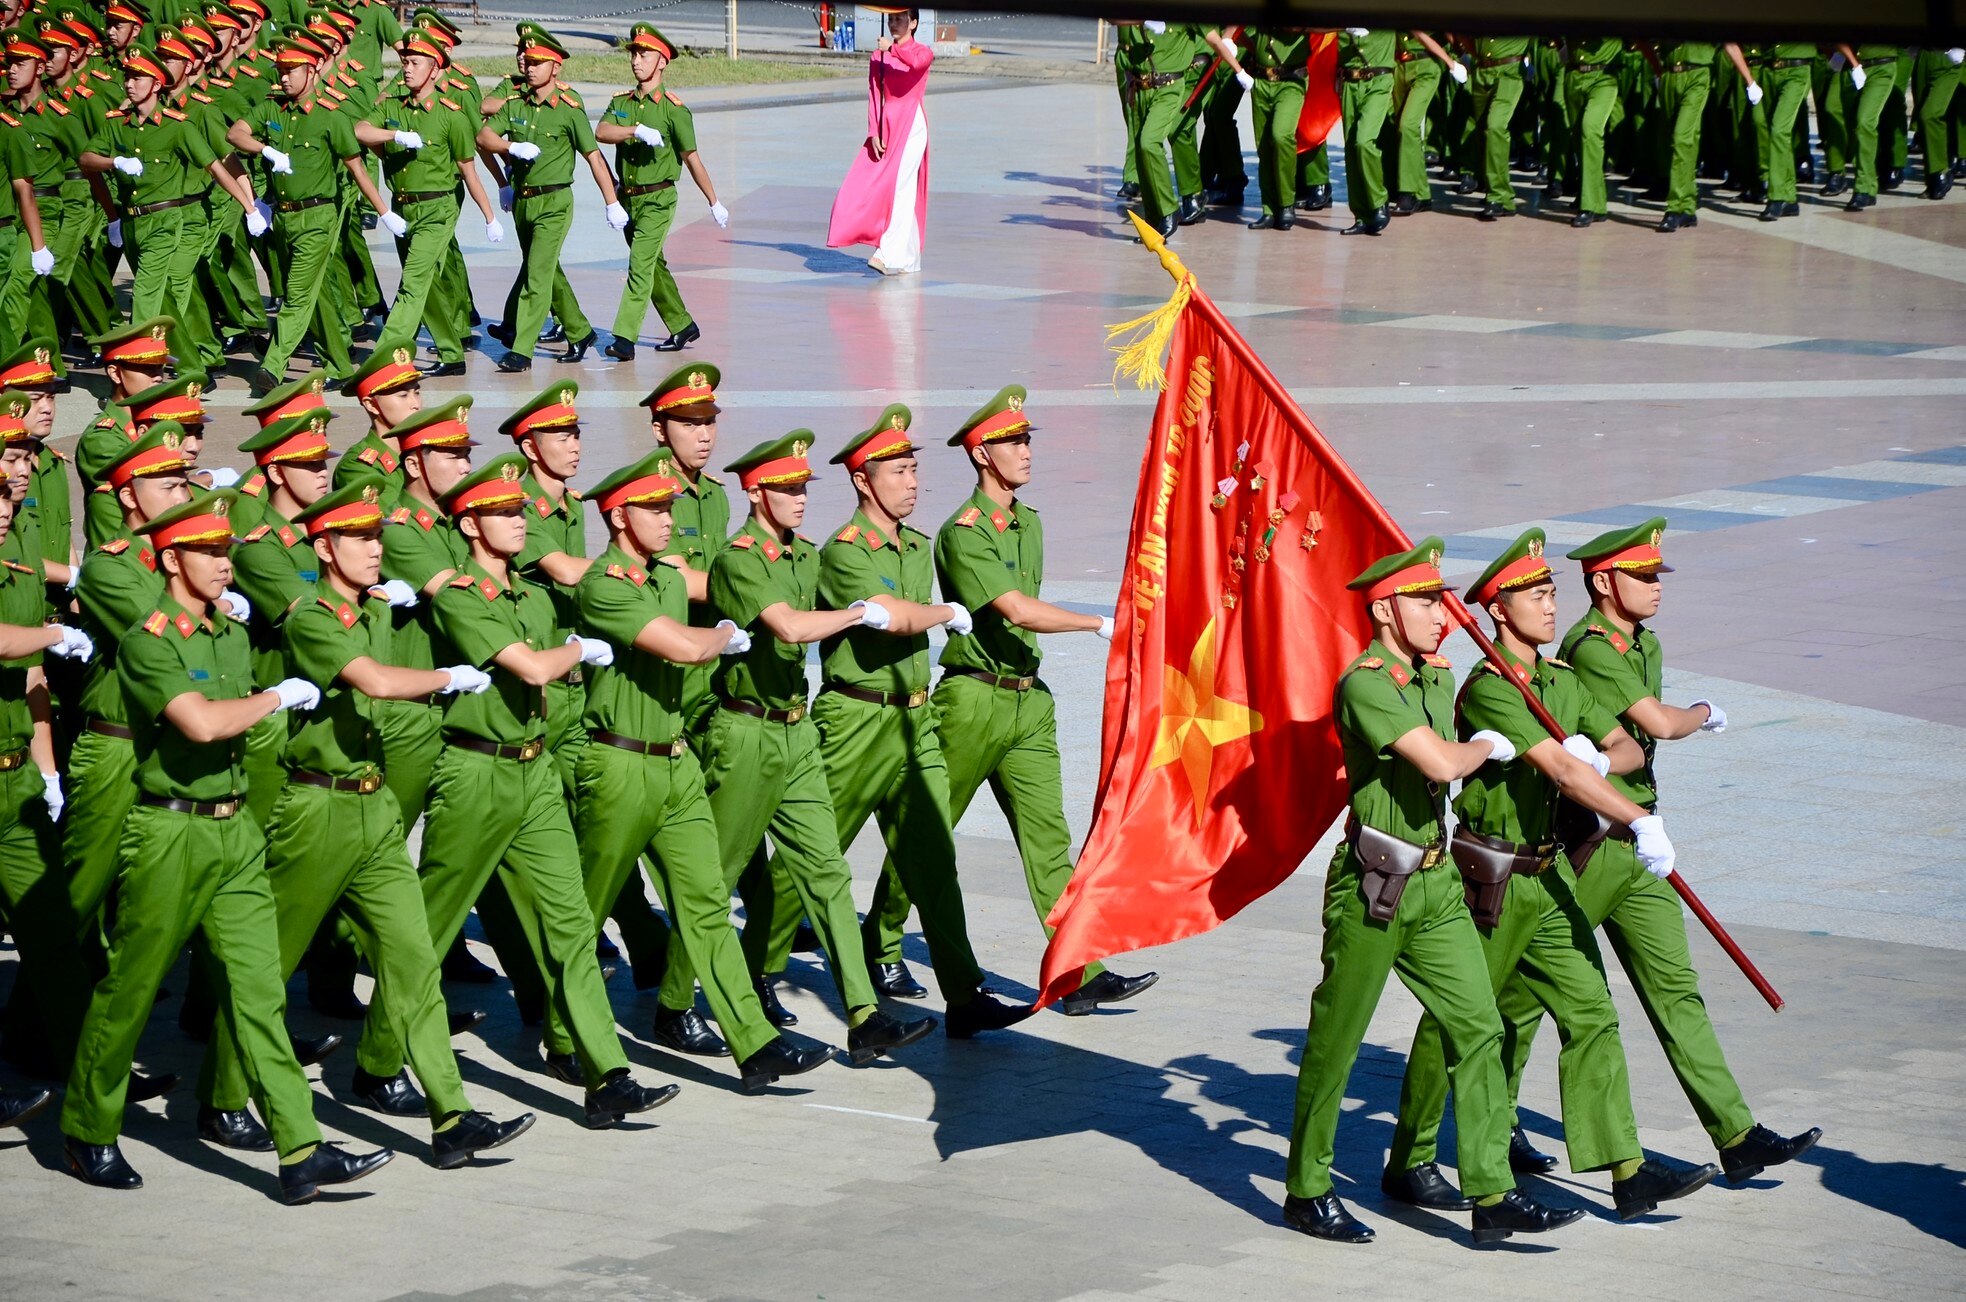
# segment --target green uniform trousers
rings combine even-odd
[[[1288,214],[1294,206],[1298,195],[1298,155],[1296,145],[1296,129],[1306,92],[1301,82],[1258,80],[1250,94],[1258,159],[1258,182],[1263,214],[1269,216]]]
[[[1055,699],[1041,683],[1025,693],[1008,690],[969,675],[944,674],[931,699],[939,735],[963,739],[959,748],[945,752],[951,827],[963,817],[976,793],[986,782],[1013,831],[1025,873],[1028,893],[1043,924],[1072,876],[1071,833],[1063,811],[1061,762],[1056,733]],[[879,884],[880,906],[869,911],[868,923],[879,939],[869,950],[898,958],[910,901],[890,855]],[[1104,966],[1096,961],[1084,969],[1086,982],[1105,972]]]
[[[523,355],[529,355],[550,311],[557,318],[571,341],[584,339],[592,330],[560,265],[560,255],[573,222],[574,202],[571,188],[515,199],[512,212],[522,259],[522,267],[507,297],[504,321],[512,330],[513,348]]]
[[[1388,202],[1381,137],[1392,102],[1392,74],[1386,74],[1363,81],[1341,81],[1341,119],[1345,136],[1345,174],[1350,210],[1361,221],[1367,221]]]
[[[1143,117],[1141,99],[1130,83],[1131,74],[1116,60],[1115,65],[1116,78],[1122,109],[1122,118],[1125,134],[1122,178],[1123,184],[1138,185],[1137,157],[1138,137]]]
[[[275,233],[282,247],[285,267],[284,299],[263,365],[276,376],[283,376],[289,360],[311,334],[317,352],[330,377],[341,381],[353,374],[345,309],[338,294],[330,292],[330,271],[339,253],[341,217],[339,205],[333,202],[277,216]]]
[[[610,1073],[627,1066],[595,954],[595,927],[580,874],[580,859],[560,779],[552,762],[505,760],[450,745],[442,752],[433,779],[420,859],[424,896],[435,953],[445,953],[495,870],[509,895],[535,961],[545,979],[549,1004],[572,1041],[548,1045],[553,1052],[577,1051],[591,1089]]]
[[[386,788],[366,795],[291,783],[280,794],[267,830],[267,875],[277,911],[280,972],[291,977],[323,922],[338,909],[348,920],[377,980],[371,1007],[383,1009],[387,1022],[404,1033],[391,1052],[375,1052],[383,1036],[364,1035],[358,1066],[377,1075],[393,1075],[406,1054],[428,1101],[433,1121],[469,1110],[451,1043],[439,972],[417,875],[408,855],[398,805]],[[243,1061],[226,1019],[220,1019],[204,1059],[200,1085],[201,1102],[227,1111],[244,1107],[246,1095]]]
[[[1756,108],[1766,110],[1765,142],[1762,146],[1764,173],[1770,201],[1788,203],[1797,200],[1796,158],[1793,139],[1810,91],[1810,70],[1806,67],[1769,69],[1759,83],[1764,90],[1764,102]]]
[[[26,337],[24,332],[29,286],[27,277],[16,274],[17,268],[31,270],[27,261],[30,252],[24,231],[16,218],[0,230],[0,338],[17,340]]]
[[[54,275],[71,321],[87,337],[107,332],[118,321],[103,254],[106,219],[85,181],[77,188],[64,184],[60,210],[59,229],[48,244],[58,260]]]
[[[1239,196],[1245,192],[1247,183],[1236,113],[1244,97],[1240,84],[1235,82],[1227,66],[1223,65],[1216,72],[1205,95],[1206,103],[1201,115],[1198,155],[1201,165],[1201,176],[1203,187]]]
[[[1961,66],[1951,63],[1943,50],[1929,49],[1921,52],[1914,67],[1913,80],[1919,139],[1928,184],[1949,170],[1956,148],[1950,120],[1962,74]]]
[[[666,260],[664,245],[677,208],[679,191],[672,185],[661,190],[625,199],[631,220],[624,232],[629,251],[628,273],[611,332],[618,338],[632,342],[638,338],[649,306],[653,305],[667,332],[674,335],[693,321]]]
[[[136,762],[132,740],[107,736],[87,728],[75,739],[65,791],[68,799],[63,826],[62,852],[73,914],[85,952],[99,966],[106,934],[102,912],[116,878],[123,827],[135,803]]]
[[[1471,74],[1474,131],[1481,141],[1481,176],[1485,184],[1487,202],[1505,210],[1513,211],[1516,200],[1510,177],[1510,165],[1512,148],[1511,125],[1524,89],[1520,62],[1513,62],[1505,67],[1477,68]]]
[[[62,1077],[68,1074],[93,980],[77,944],[77,928],[66,880],[60,869],[60,837],[44,803],[44,786],[39,769],[30,763],[0,774],[0,927],[12,936],[19,958],[14,994],[7,1010],[9,1051],[24,1049]]]
[[[1511,977],[1522,980],[1539,1003],[1556,1017],[1560,1037],[1559,1076],[1563,1123],[1570,1166],[1576,1172],[1595,1170],[1641,1156],[1630,1094],[1627,1066],[1600,954],[1574,894],[1575,882],[1566,861],[1537,876],[1516,876],[1509,883],[1501,916],[1495,928],[1479,929],[1492,990],[1498,993]],[[1435,1159],[1438,1133],[1449,1085],[1441,1024],[1429,1013],[1417,1027],[1403,1084],[1388,1170],[1404,1171]]]
[[[281,758],[289,735],[290,720],[282,713],[275,713],[252,727],[246,738],[247,744],[242,766],[247,782],[247,810],[256,823],[264,829],[286,781],[286,770]]]
[[[1849,114],[1853,158],[1855,166],[1854,191],[1858,194],[1875,195],[1878,191],[1880,136],[1886,129],[1883,124],[1887,105],[1893,98],[1897,79],[1896,61],[1879,59],[1865,65],[1866,79],[1863,89],[1854,93],[1854,107]],[[1845,87],[1845,104],[1852,104],[1853,90]]]
[[[1417,55],[1396,67],[1391,110],[1397,124],[1394,190],[1425,200],[1432,198],[1425,157],[1425,144],[1431,108],[1441,83],[1443,66],[1428,55]]]
[[[402,268],[400,286],[376,347],[406,346],[414,350],[419,327],[428,328],[442,363],[463,360],[462,335],[458,328],[459,307],[453,300],[453,284],[443,274],[445,260],[452,246],[459,209],[455,199],[447,196],[401,206],[400,213],[409,226],[409,235],[396,241]]]
[[[951,1005],[969,1001],[983,980],[969,940],[949,818],[947,771],[933,712],[925,707],[911,710],[850,699],[836,692],[821,691],[809,716],[819,732],[819,749],[834,810],[837,848],[843,856],[870,816],[876,820],[900,878],[921,915],[923,933],[943,996]],[[898,962],[901,954],[880,952],[879,921],[887,879],[884,873],[861,936],[869,960]]]
[[[1322,144],[1297,154],[1297,168],[1298,190],[1301,195],[1312,187],[1329,185],[1331,173],[1328,147]]]
[[[117,915],[110,941],[108,973],[93,991],[62,1113],[62,1132],[83,1144],[115,1144],[121,1129],[131,1066],[161,982],[194,932],[203,932],[214,960],[220,1019],[243,1059],[251,1094],[283,1157],[320,1141],[308,1079],[294,1058],[285,1024],[286,999],[281,972],[277,914],[265,866],[265,840],[251,818],[212,819],[141,805],[129,815],[121,847]]]
[[[1507,1159],[1511,1122],[1501,1056],[1502,1030],[1490,992],[1481,940],[1465,907],[1460,875],[1447,864],[1410,876],[1391,923],[1371,918],[1349,847],[1341,846],[1326,877],[1322,976],[1314,994],[1298,1080],[1288,1164],[1287,1192],[1303,1199],[1330,1193],[1335,1137],[1351,1071],[1390,974],[1396,972],[1441,1029],[1441,1043],[1453,1085],[1461,1154],[1460,1178],[1463,1191],[1472,1197],[1506,1192],[1516,1186]]]
[[[1576,190],[1579,211],[1604,216],[1607,211],[1607,194],[1605,180],[1605,139],[1624,115],[1616,77],[1612,73],[1602,72],[1569,73],[1566,78],[1577,167]]]
[[[1138,90],[1135,95],[1141,120],[1136,149],[1136,171],[1146,217],[1151,221],[1173,216],[1180,197],[1200,194],[1201,176],[1195,121],[1183,115],[1182,108],[1186,93],[1185,84],[1178,82],[1170,86]],[[1174,177],[1169,177],[1168,160],[1171,151]]]
[[[1653,877],[1640,866],[1631,844],[1607,839],[1589,862],[1588,871],[1576,879],[1575,900],[1592,926],[1601,926],[1630,980],[1673,1069],[1702,1124],[1718,1148],[1755,1124],[1753,1115],[1725,1061],[1690,958],[1685,921],[1679,897],[1669,884]],[[1519,975],[1506,981],[1498,996],[1505,1031],[1504,1050],[1513,1101],[1545,1009]]]
[[[1669,141],[1667,212],[1694,216],[1698,205],[1697,178],[1702,119],[1711,88],[1712,71],[1704,66],[1677,72],[1666,71],[1661,80],[1661,109],[1662,127]]]
[[[1851,147],[1849,105],[1855,98],[1846,73],[1829,69],[1826,62],[1818,60],[1810,70],[1817,128],[1824,156],[1824,168],[1820,179],[1825,181],[1844,173],[1848,166]]]
[[[217,192],[207,198],[207,249],[198,275],[211,305],[215,325],[224,324],[226,333],[265,329],[267,322],[252,254],[252,243],[244,228],[245,211],[229,197]]]
[[[212,370],[223,365],[208,305],[199,286],[199,265],[207,246],[207,221],[203,203],[197,202],[125,220],[122,235],[135,266],[132,288],[132,319],[139,320],[158,315],[170,315],[178,323],[171,340],[180,376],[208,380]]]

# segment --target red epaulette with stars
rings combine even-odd
[[[736,548],[748,550],[755,545],[755,536],[748,534],[742,534],[730,540],[729,546]]]
[[[5,567],[24,574],[34,575],[38,573],[35,569],[27,565],[11,560],[4,561]]]
[[[1448,669],[1452,668],[1452,663],[1448,658],[1433,654],[1425,655],[1426,664],[1438,669]]]
[[[622,566],[618,564],[610,564],[604,573],[609,577],[621,579],[632,582],[638,586],[645,585],[649,573],[638,566]]]
[[[459,104],[445,97],[439,96],[437,101],[453,111],[462,111]]]
[[[126,551],[130,545],[129,539],[117,538],[101,546],[98,550],[103,554],[116,555]]]
[[[849,524],[836,536],[836,541],[845,542],[852,542],[859,536],[860,530],[858,526]]]
[[[178,122],[183,122],[188,120],[187,115],[183,112],[170,108],[164,108],[161,110],[162,116]]]
[[[268,535],[272,531],[272,526],[268,524],[262,524],[245,534],[241,542],[250,543],[258,541]]]
[[[18,127],[21,125],[18,119],[4,112],[0,112],[0,123],[4,123],[7,127]],[[118,116],[115,113],[110,116]]]
[[[956,517],[954,523],[963,527],[972,527],[981,517],[981,512],[979,508],[972,506],[967,508]]]
[[[169,618],[159,609],[153,612],[143,623],[144,630],[152,635],[161,637],[164,631],[170,624]]]

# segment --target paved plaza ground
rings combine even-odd
[[[1471,204],[1397,221],[1382,239],[1340,239],[1343,208],[1277,234],[1219,220],[1180,232],[1175,248],[1407,530],[1448,537],[1450,567],[1466,578],[1530,521],[1563,545],[1656,513],[1673,518],[1663,635],[1670,698],[1724,703],[1730,729],[1663,747],[1658,767],[1683,871],[1789,1000],[1773,1015],[1702,934],[1694,944],[1721,1039],[1760,1120],[1783,1132],[1821,1124],[1820,1147],[1740,1190],[1715,1187],[1632,1225],[1612,1219],[1604,1174],[1535,1181],[1538,1195],[1591,1209],[1577,1228],[1476,1254],[1463,1220],[1390,1206],[1376,1184],[1417,1006],[1397,984],[1387,992],[1352,1081],[1338,1149],[1339,1190],[1380,1233],[1369,1248],[1311,1242],[1278,1225],[1293,1085],[1318,958],[1324,844],[1285,885],[1218,932],[1118,963],[1162,977],[1139,1001],[1085,1020],[1051,1014],[969,1044],[936,1038],[868,1070],[832,1065],[759,1098],[740,1095],[732,1069],[659,1053],[646,1039],[655,1004],[618,975],[615,1004],[640,1074],[684,1082],[678,1101],[611,1134],[582,1129],[578,1091],[549,1079],[503,988],[451,991],[494,1015],[457,1049],[480,1107],[542,1114],[532,1134],[474,1169],[442,1174],[427,1164],[427,1134],[346,1104],[349,1052],[327,1062],[317,1110],[330,1134],[402,1150],[375,1179],[303,1210],[278,1205],[270,1159],[229,1154],[193,1139],[194,1091],[132,1109],[123,1148],[148,1185],[134,1196],[96,1192],[61,1174],[59,1134],[46,1118],[0,1140],[0,1297],[629,1299],[1223,1299],[1343,1295],[1900,1298],[1957,1292],[1966,1266],[1966,854],[1966,582],[1966,200],[1928,204],[1909,187],[1861,217],[1805,198],[1802,217],[1766,227],[1742,206],[1703,209],[1698,230],[1656,236],[1657,207],[1615,198],[1611,223],[1578,232],[1558,213],[1478,225]],[[1151,396],[1112,388],[1103,328],[1166,298],[1171,284],[1114,212],[1123,130],[1111,86],[948,78],[930,100],[932,193],[925,272],[886,280],[823,242],[831,197],[866,123],[860,95],[777,86],[694,94],[699,144],[733,219],[721,232],[687,182],[669,254],[704,337],[685,357],[722,366],[725,449],[808,425],[823,457],[891,400],[911,403],[925,450],[919,524],[933,529],[970,490],[946,433],[1003,383],[1029,387],[1053,598],[1092,611],[1112,604]],[[476,393],[481,432],[550,381],[580,381],[586,484],[649,446],[637,401],[675,362],[660,353],[562,368],[542,352],[529,379],[497,376],[490,342],[465,379],[425,387]],[[979,956],[1006,990],[1029,992],[1043,946],[1002,819],[978,809],[959,828],[963,878]],[[1047,640],[1074,831],[1084,833],[1095,775],[1104,644],[1081,635]],[[1615,966],[1642,1137],[1650,1151],[1704,1162],[1709,1146]],[[585,179],[564,265],[586,310],[605,329],[625,274],[624,250]],[[495,318],[518,257],[467,220],[462,232],[479,307]],[[828,977],[801,960],[785,997],[809,1034],[845,1042]],[[1560,1153],[1552,1037],[1523,1089],[1527,1128]],[[237,464],[245,386],[222,385],[206,462]],[[147,1065],[196,1072],[169,1000],[143,1043]],[[810,534],[846,517],[850,491],[837,469],[815,484]],[[870,837],[851,856],[863,906],[880,860]],[[66,435],[94,411],[79,392],[62,407]],[[334,1030],[302,1005],[297,1029]]]

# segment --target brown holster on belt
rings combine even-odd
[[[1354,817],[1347,822],[1347,841],[1358,865],[1362,889],[1368,905],[1369,917],[1384,922],[1392,922],[1408,879],[1413,873],[1438,864],[1440,857],[1439,847],[1415,844],[1361,823]]]
[[[1456,827],[1450,841],[1450,852],[1463,878],[1466,904],[1477,926],[1487,928],[1495,926],[1499,920],[1516,857],[1513,846],[1506,850],[1498,848],[1464,827]]]
[[[1594,852],[1610,834],[1614,825],[1609,819],[1566,797],[1559,797],[1554,820],[1554,836],[1562,845],[1574,872],[1581,877]]]

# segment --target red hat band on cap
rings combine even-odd
[[[348,530],[357,530],[380,526],[384,517],[376,501],[365,498],[321,514],[308,521],[305,527],[306,536],[311,539],[327,533]]]
[[[870,439],[846,458],[843,464],[849,473],[859,471],[867,462],[906,451],[912,451],[913,445],[904,430],[894,430],[894,437],[885,442],[878,439]]]
[[[111,3],[106,10],[106,18],[109,23],[129,23],[141,26],[145,21],[141,16],[124,4]]]
[[[159,65],[146,56],[134,55],[126,58],[124,64],[126,73],[133,73],[148,77],[162,83],[168,79]]]
[[[667,500],[680,490],[680,482],[666,475],[656,474],[629,481],[597,500],[598,507],[604,513],[616,507],[642,499]]]
[[[546,62],[564,62],[565,55],[549,47],[537,45],[528,45],[521,50],[521,57],[527,61]]]
[[[38,60],[46,58],[46,51],[41,47],[23,40],[17,39],[8,41],[5,46],[5,56],[10,59],[32,59]]]
[[[1441,590],[1446,586],[1441,572],[1435,564],[1423,562],[1390,574],[1366,590],[1363,596],[1368,603],[1397,595]]]
[[[151,536],[151,546],[156,550],[162,550],[176,546],[215,542],[222,539],[230,543],[234,536],[222,499],[215,503],[213,511],[192,515],[154,531]]]
[[[0,369],[0,389],[50,383],[56,379],[51,350],[37,347],[26,359],[11,367]]]
[[[166,420],[187,424],[202,424],[205,419],[204,410],[197,394],[193,392],[161,399],[142,410],[132,410],[132,419],[141,423],[154,423]]]
[[[986,419],[966,433],[963,440],[965,448],[972,450],[991,439],[1004,437],[1030,428],[1030,423],[1019,407],[1005,410]]]
[[[564,404],[554,404],[542,408],[523,418],[513,429],[513,436],[516,440],[532,433],[558,429],[577,424],[579,415],[573,406]]]
[[[157,42],[155,49],[158,54],[173,57],[187,61],[193,60],[198,57],[188,44],[173,37],[167,37]]]
[[[262,467],[279,464],[325,460],[329,449],[329,441],[324,433],[316,429],[308,429],[255,454],[255,463]]]
[[[187,468],[178,445],[174,443],[159,446],[127,459],[108,471],[107,480],[112,488],[120,488],[135,478],[143,475]]]
[[[406,356],[382,367],[359,382],[354,388],[357,398],[371,397],[414,379],[420,378],[420,374],[413,362]],[[399,349],[398,353],[407,354],[408,349]]]
[[[450,510],[455,514],[524,502],[528,498],[515,474],[515,477],[489,479],[461,490],[451,499]]]
[[[406,453],[426,447],[445,448],[467,443],[470,437],[467,424],[459,419],[433,423],[405,434],[400,439],[402,452]]]
[[[761,486],[768,487],[799,482],[811,477],[811,468],[808,459],[803,456],[774,459],[749,468],[740,473],[740,486],[745,490]]]
[[[42,29],[39,33],[38,39],[46,45],[57,45],[70,49],[78,50],[82,47],[80,40],[68,30],[62,27],[51,26]]]
[[[701,372],[692,372],[684,384],[660,394],[649,406],[659,412],[672,408],[712,400],[715,396],[715,389]]]
[[[1530,581],[1549,577],[1551,572],[1543,556],[1533,553],[1519,558],[1502,569],[1484,586],[1472,594],[1476,606],[1485,606],[1503,591]]]
[[[1591,574],[1614,570],[1635,571],[1656,569],[1665,565],[1662,553],[1656,545],[1648,543],[1636,546],[1589,561],[1584,565],[1584,573]]]
[[[325,410],[328,405],[321,393],[310,389],[267,412],[259,414],[257,418],[260,428],[264,429],[279,420],[317,410]]]

